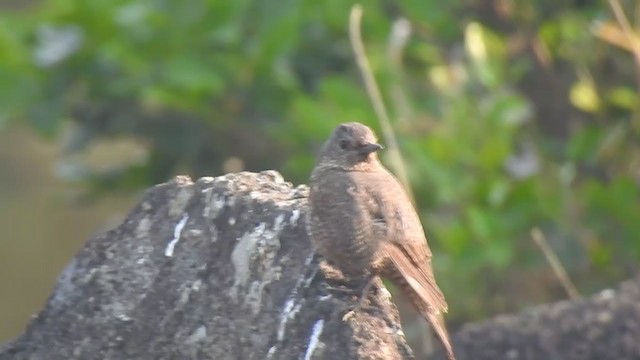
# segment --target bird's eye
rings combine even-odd
[[[339,143],[340,148],[343,150],[345,150],[347,148],[348,144],[349,143],[345,140],[341,140]]]

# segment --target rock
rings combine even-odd
[[[345,322],[341,318],[357,301],[353,293],[330,290],[311,247],[305,228],[306,186],[294,188],[275,171],[259,173],[241,173],[212,178],[203,178],[194,183],[187,177],[177,177],[171,182],[153,187],[117,228],[92,238],[62,273],[43,310],[36,315],[19,338],[0,347],[0,360],[119,359],[412,359],[400,327],[397,311],[390,301],[388,292],[379,284],[369,297],[369,306]]]
[[[640,359],[640,274],[633,279],[624,282],[615,290],[605,290],[589,298],[572,301],[561,301],[556,303],[541,305],[520,314],[501,316],[475,324],[465,325],[452,337],[458,360],[490,360],[504,359],[515,360],[625,360]],[[446,358],[441,353],[438,359]]]

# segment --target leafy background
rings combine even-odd
[[[292,183],[306,183],[318,146],[338,122],[358,120],[380,130],[351,51],[347,29],[351,1],[270,0],[196,1],[138,0],[14,0],[0,3],[0,192],[0,339],[16,336],[44,300],[62,267],[93,232],[114,226],[146,188],[181,173],[195,177],[244,170],[279,169]],[[433,250],[438,279],[450,303],[449,326],[567,297],[530,235],[532,228],[539,228],[581,292],[588,295],[636,272],[640,255],[640,24],[640,4],[634,1],[554,0],[498,0],[484,1],[388,0],[364,1],[363,34],[368,55],[390,113],[416,202]],[[392,169],[398,164],[382,156]],[[632,28],[623,26],[621,12]]]

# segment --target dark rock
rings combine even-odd
[[[457,359],[490,360],[506,359],[513,360],[625,360],[640,359],[640,275],[621,284],[617,290],[606,290],[589,298],[573,301],[563,301],[552,304],[542,305],[520,314],[499,316],[493,319],[474,324],[465,325],[453,338]],[[446,358],[441,354],[439,359]]]

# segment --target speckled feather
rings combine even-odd
[[[339,125],[325,144],[310,178],[310,208],[308,228],[313,242],[318,252],[340,269],[346,276],[355,277],[372,273],[389,279],[405,294],[414,306],[432,325],[451,358],[453,354],[447,334],[441,319],[441,313],[448,311],[446,301],[434,278],[431,262],[431,252],[427,244],[421,223],[404,189],[394,176],[385,169],[378,160],[374,150],[364,155],[360,149],[367,144],[375,144],[376,138],[370,129],[358,122]]]

